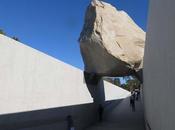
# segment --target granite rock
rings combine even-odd
[[[102,76],[123,76],[130,75],[134,71],[138,71],[143,68],[142,63],[143,58],[144,54],[145,38],[145,33],[129,16],[126,12],[117,10],[114,6],[104,2],[96,0],[93,0],[88,7],[85,15],[85,19],[84,26],[79,39],[81,52],[85,66],[85,71],[91,73],[95,73]]]

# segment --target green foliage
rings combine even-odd
[[[125,90],[131,91],[135,89],[139,88],[140,82],[137,78],[133,77],[132,77],[128,78],[128,79],[125,84],[122,85],[122,88],[127,89]]]
[[[106,82],[107,81],[111,83],[114,84],[114,82],[112,78],[110,77],[105,77],[103,78]]]
[[[130,88],[128,84],[122,84],[120,87],[128,91],[130,91]]]
[[[19,38],[15,37],[13,37],[11,38],[17,41],[20,41]]]
[[[0,30],[0,34],[5,35],[5,33],[1,28]]]
[[[132,76],[126,76],[122,77],[123,79],[123,81],[124,79],[126,83],[127,81],[132,79]]]
[[[5,35],[7,34],[1,29],[0,30],[0,34]],[[20,41],[18,37],[12,37],[12,39],[17,40],[15,41]]]
[[[121,83],[119,78],[114,78],[114,84],[117,86],[121,86]]]
[[[103,79],[117,86],[120,86],[121,85],[120,80],[118,77],[104,77]]]
[[[140,82],[137,78],[130,76],[124,76],[126,77],[122,77],[125,82],[124,84],[121,84],[120,79],[119,77],[103,77],[103,79],[113,84],[122,88],[126,90],[131,91],[135,89],[139,88],[140,84]]]

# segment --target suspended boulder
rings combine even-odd
[[[131,74],[134,71],[139,71],[142,67],[142,62],[144,54],[145,36],[145,32],[130,18],[126,12],[117,10],[116,8],[111,5],[107,3],[95,0],[88,6],[86,13],[84,26],[79,39],[81,52],[85,66],[85,71],[89,73],[95,73],[101,76],[123,76]]]

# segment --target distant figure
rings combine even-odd
[[[104,109],[102,105],[100,104],[98,109],[99,115],[99,122],[102,122],[103,120],[103,115]]]
[[[136,94],[135,89],[132,94],[134,100],[135,102]]]
[[[136,97],[137,102],[138,101],[140,94],[140,90],[139,89],[135,89]]]
[[[132,100],[133,96],[132,98],[132,93],[131,91],[130,102],[130,106],[132,106],[133,98]]]
[[[69,130],[75,130],[73,120],[71,115],[68,115],[67,117],[68,129]]]
[[[132,106],[132,95],[133,91],[131,91],[130,102],[130,106]]]
[[[130,101],[130,105],[132,108],[133,113],[135,110],[135,92],[133,92],[135,91],[131,92]]]
[[[135,112],[135,100],[133,98],[132,107],[132,111]]]

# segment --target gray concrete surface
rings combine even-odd
[[[7,130],[32,130],[57,129],[66,130],[67,128],[66,116],[71,115],[74,117],[75,125],[77,130],[84,130],[87,126],[91,125],[97,121],[98,115],[98,111],[97,113],[99,103],[104,103],[105,101],[118,100],[127,97],[129,94],[129,92],[111,84],[107,82],[100,80],[97,85],[87,85],[84,78],[84,72],[74,67],[27,46],[23,44],[5,36],[0,35],[0,102],[0,129]]]
[[[175,0],[150,0],[149,15],[146,44],[145,53],[143,75],[144,73],[144,98],[145,114],[147,123],[151,130],[175,130],[175,104],[174,100],[175,84],[175,68],[174,70],[175,64],[175,9],[174,4],[175,6]]]
[[[88,130],[145,130],[144,118],[143,105],[141,101],[136,101],[136,111],[134,112],[133,113],[129,103],[129,98],[125,98],[127,99],[123,99],[120,103],[115,106],[112,103],[112,109],[108,109],[109,106],[110,108],[110,105],[105,108],[105,110],[104,121],[102,123],[98,123],[95,125],[87,129]]]
[[[93,99],[89,91],[84,79],[84,75],[82,71],[72,66],[62,62],[41,52],[38,51],[12,39],[2,35],[0,35],[0,82],[0,107],[0,114],[29,111],[41,109],[45,109],[49,108],[60,107],[90,103],[93,103]],[[122,89],[104,81],[101,88],[96,86],[97,91],[106,86],[104,90],[106,93],[106,99],[117,99],[126,97],[129,93]],[[112,94],[107,94],[111,91],[115,93]]]
[[[0,115],[0,130],[58,130],[67,130],[68,125],[67,116],[70,115],[71,115],[74,122],[74,127],[75,125],[76,130],[82,130],[87,127],[97,122],[98,118],[98,114],[97,109],[98,111],[98,106],[93,103],[89,103],[91,104],[76,105],[72,106],[61,107],[49,109],[39,110],[24,112],[10,114]]]

